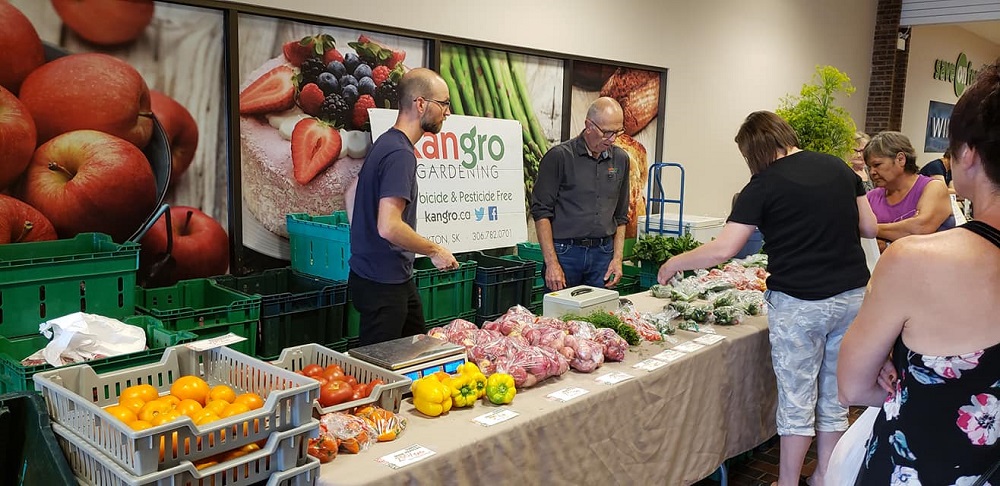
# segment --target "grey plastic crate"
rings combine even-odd
[[[34,378],[35,387],[45,398],[52,421],[72,431],[98,450],[103,451],[133,476],[144,476],[173,467],[184,461],[197,461],[225,451],[267,438],[275,432],[284,432],[315,421],[312,415],[313,402],[319,397],[318,381],[293,373],[225,347],[199,351],[180,345],[166,349],[160,362],[97,375],[89,365],[73,366],[36,374]],[[239,393],[252,392],[266,400],[262,408],[199,426],[186,417],[141,431],[135,431],[103,410],[105,406],[117,403],[121,391],[132,385],[147,383],[152,385],[162,394],[168,391],[174,381],[185,375],[199,376],[212,386],[225,383]],[[190,445],[160,458],[160,440]]]

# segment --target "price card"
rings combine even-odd
[[[509,420],[518,416],[518,413],[508,409],[502,409],[482,415],[473,419],[473,422],[486,427],[492,426],[505,421]]]
[[[715,326],[709,325],[704,325],[699,327],[699,332],[703,332],[702,333],[715,335],[717,332],[714,327]]]
[[[588,393],[590,392],[585,389],[577,387],[570,387],[552,393],[546,396],[547,398],[562,402],[566,402]]]
[[[613,385],[633,378],[635,377],[626,373],[620,372],[613,372],[598,377],[594,380],[603,384]]]
[[[704,345],[690,341],[681,344],[673,348],[674,350],[686,353],[691,353],[703,349]]]
[[[677,338],[669,335],[664,337],[665,341],[675,345],[681,343],[680,339]]]
[[[632,367],[637,369],[641,369],[647,371],[652,371],[668,364],[667,362],[652,358],[649,358],[633,365]]]
[[[397,452],[380,457],[376,461],[384,464],[394,469],[398,469],[422,460],[435,454],[435,452],[420,445],[414,445]]]
[[[228,334],[208,339],[201,340],[186,344],[187,348],[197,351],[202,351],[247,340],[245,339],[247,338],[238,336],[232,333],[228,333]]]
[[[667,363],[677,360],[684,356],[684,353],[672,349],[668,349],[661,352],[653,356],[653,358],[659,360],[663,361]]]
[[[715,334],[707,335],[696,338],[692,341],[702,344],[707,345],[711,345],[721,341],[725,339],[725,337],[721,335]]]

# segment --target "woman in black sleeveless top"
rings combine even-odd
[[[855,321],[842,342],[838,372],[841,402],[880,407],[856,485],[1000,485],[1000,473],[992,473],[1000,460],[1000,298],[1000,179],[1000,60],[982,71],[955,106],[950,123],[953,180],[957,193],[975,202],[978,220],[946,232],[900,239],[883,254],[873,274],[870,289]]]

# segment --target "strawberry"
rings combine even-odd
[[[390,70],[387,66],[381,65],[373,68],[371,78],[375,82],[376,86],[380,86],[389,78],[390,74]]]
[[[319,115],[321,106],[324,100],[325,96],[322,90],[314,83],[309,83],[303,87],[299,94],[299,105],[305,113],[314,116]]]
[[[291,138],[291,147],[294,179],[300,184],[304,185],[310,182],[320,173],[334,162],[341,152],[342,140],[339,131],[333,127],[315,118],[304,118],[295,125]]]
[[[405,51],[392,49],[385,45],[371,39],[362,33],[358,38],[358,41],[349,43],[349,46],[353,47],[361,58],[374,62],[374,64],[385,65],[391,70],[404,60],[406,55]]]
[[[353,107],[352,116],[351,120],[355,128],[363,130],[367,129],[367,125],[369,121],[369,116],[368,109],[376,107],[373,97],[370,95],[365,94],[360,96]]]
[[[333,48],[326,51],[323,56],[323,60],[325,64],[329,64],[331,62],[335,61],[344,62],[344,57],[337,49]]]
[[[307,36],[298,41],[291,41],[283,45],[283,52],[287,60],[295,66],[300,66],[307,58],[325,56],[325,53],[331,50],[335,50],[335,41],[333,37],[327,34],[321,34],[313,36]]]
[[[405,51],[399,50],[391,50],[391,54],[386,64],[390,69],[394,69],[398,65],[404,60],[406,55]]]
[[[292,68],[286,65],[282,65],[271,70],[256,80],[240,93],[239,102],[239,114],[262,114],[286,110],[294,105],[295,86],[292,79],[295,73]]]

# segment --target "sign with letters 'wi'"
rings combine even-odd
[[[949,142],[949,135],[948,128],[954,104],[945,103],[934,101],[930,101],[927,123],[925,141],[924,152],[943,152],[948,148]]]
[[[418,196],[417,207],[417,233],[455,252],[460,252],[512,246],[527,240],[523,164],[522,131],[519,123],[513,120],[449,115],[438,134],[425,133],[414,146],[417,163]],[[396,120],[397,110],[369,109],[373,140],[392,127]]]

